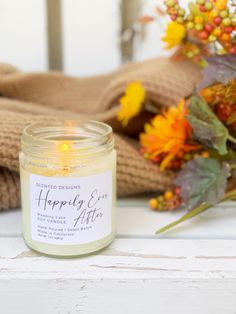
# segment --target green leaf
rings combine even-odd
[[[227,153],[227,146],[226,144],[229,137],[229,133],[227,129],[213,112],[203,98],[197,95],[193,95],[190,100],[189,111],[187,118],[193,129],[194,134],[197,140],[198,140],[203,144],[211,148],[216,149],[219,153],[223,155]]]
[[[230,168],[228,164],[224,162],[222,163],[215,159],[209,158],[200,158],[202,157],[189,161],[179,173],[176,178],[175,185],[179,186],[181,190],[181,197],[185,206],[186,206],[189,211],[203,203],[206,203],[212,205],[216,204],[224,195],[227,183],[227,180],[230,175]]]

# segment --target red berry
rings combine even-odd
[[[214,20],[215,24],[219,25],[221,22],[221,17],[218,16],[214,18]]]
[[[177,18],[177,14],[172,14],[171,17],[172,21],[175,21]]]
[[[200,62],[202,58],[201,57],[200,55],[196,55],[195,57],[194,55],[194,62],[198,63],[199,62]]]
[[[200,5],[200,10],[201,12],[205,12],[206,10],[205,6],[204,5]]]
[[[236,47],[231,47],[229,51],[231,55],[232,54],[236,54]]]
[[[174,190],[175,194],[179,195],[181,191],[181,188],[180,187],[176,187]]]
[[[224,27],[224,29],[225,33],[231,34],[230,33],[235,29],[233,27],[229,26],[228,27]]]
[[[212,32],[213,28],[214,27],[210,24],[206,24],[205,26],[205,30],[210,33]]]
[[[206,31],[202,31],[198,33],[198,37],[202,39],[207,39],[209,37],[209,33]]]
[[[223,103],[219,103],[221,104],[216,105],[215,112],[216,114],[222,122],[226,122],[230,115],[235,111],[234,107],[229,104]]]

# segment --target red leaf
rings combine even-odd
[[[139,18],[139,22],[143,24],[147,24],[151,22],[155,19],[153,16],[144,15]]]

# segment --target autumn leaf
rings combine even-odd
[[[190,100],[190,104],[188,108],[189,113],[187,119],[193,128],[193,132],[197,140],[198,140],[203,144],[211,148],[216,149],[219,153],[223,155],[227,153],[227,140],[231,137],[226,127],[224,126],[205,101],[204,99],[197,95],[193,95]]]
[[[181,195],[184,204],[187,208],[188,212],[178,219],[163,227],[156,231],[156,235],[162,233],[198,215],[219,202],[235,198],[236,194],[236,189],[228,192],[225,194],[227,184],[227,180],[230,175],[230,165],[224,162],[220,163],[218,160],[210,158],[200,158],[189,161],[180,172],[175,180],[175,184],[181,187]]]
[[[142,24],[147,24],[155,20],[155,17],[147,15],[144,15],[139,18],[139,22]]]
[[[175,181],[175,185],[179,186],[181,190],[181,197],[186,208],[190,210],[204,203],[212,205],[216,204],[224,195],[227,183],[227,180],[230,175],[230,168],[228,163],[224,162],[220,163],[218,160],[210,158],[200,158],[202,157],[189,161],[179,173]]]
[[[230,81],[236,78],[236,57],[235,55],[231,55],[227,54],[229,55],[218,56],[214,56],[206,58],[208,65],[204,70],[203,73],[203,78],[199,85],[198,86],[198,90],[200,90],[216,83],[221,83],[226,84]]]

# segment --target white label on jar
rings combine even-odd
[[[53,244],[70,245],[83,244],[99,240],[111,234],[112,230],[112,172],[108,171],[95,175],[88,176],[73,178],[75,177],[50,177],[35,175],[30,176],[31,223],[32,239],[36,241]]]

